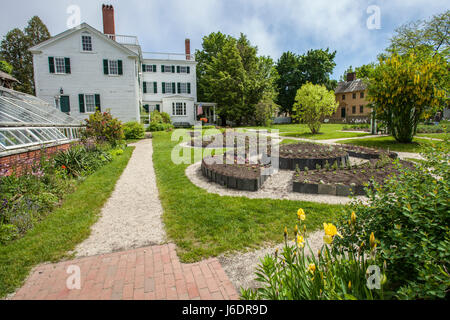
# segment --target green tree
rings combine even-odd
[[[334,68],[336,65],[334,61],[336,55],[336,51],[330,52],[328,47],[326,50],[321,49],[313,50],[309,50],[305,55],[301,56],[300,63],[300,69],[304,76],[305,81],[314,84],[320,84],[326,86],[330,90],[335,88],[335,84],[330,78]]]
[[[400,54],[406,54],[412,50],[415,53],[425,50],[433,53],[434,54],[438,53],[449,59],[450,37],[450,9],[445,12],[434,16],[427,20],[420,20],[403,25],[395,30],[395,34],[390,41],[390,45],[387,50],[390,53],[396,52]]]
[[[11,74],[12,72],[13,67],[7,62],[3,60],[0,60],[0,71],[2,71],[6,73]]]
[[[405,143],[411,142],[415,134],[419,121],[430,116],[448,102],[449,77],[448,70],[449,66],[447,61],[440,54],[432,55],[416,54],[412,53],[401,55],[395,53],[386,58],[380,58],[380,62],[372,72],[368,88],[368,98],[373,104],[378,119],[384,121],[395,139],[400,142]]]
[[[8,32],[2,41],[0,47],[2,57],[13,67],[12,74],[20,83],[15,84],[14,87],[16,90],[31,94],[35,94],[33,71],[33,61],[31,52],[27,49],[37,44],[50,38],[50,33],[39,17],[35,16],[28,21],[28,24],[22,33],[21,29],[16,28]]]
[[[297,91],[295,102],[293,108],[293,117],[301,120],[307,124],[313,134],[318,134],[324,117],[333,115],[332,114],[337,110],[338,104],[335,99],[335,95],[333,90],[329,90],[323,85],[315,85],[308,82]]]
[[[363,65],[354,69],[353,68],[352,66],[349,67],[340,78],[340,81],[347,81],[347,74],[349,73],[356,72],[356,78],[359,79],[366,79],[370,78],[370,75],[373,71],[375,67],[375,63],[371,62],[373,63],[365,64]]]

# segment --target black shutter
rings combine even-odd
[[[106,59],[104,59],[103,62],[104,74],[107,75],[109,74],[108,64],[108,60]]]
[[[143,93],[147,93],[147,86],[145,80],[143,83]]]
[[[157,91],[157,82],[154,82],[154,92],[156,95]]]
[[[118,60],[118,73],[119,75],[123,75],[123,65],[122,60]]]
[[[157,72],[157,66],[155,65],[153,65],[153,72]]]
[[[172,83],[172,93],[176,93],[176,83]]]
[[[181,83],[177,83],[177,87],[178,93],[181,93]]]
[[[67,58],[66,56],[65,61],[65,72],[66,74],[70,74],[71,73],[70,58]]]
[[[180,66],[177,66],[177,73],[180,73]]]
[[[165,82],[162,82],[162,93],[165,94]]]
[[[85,113],[84,98],[84,94],[79,94],[79,109],[80,113]]]
[[[161,65],[161,72],[164,73],[164,65]]]
[[[175,66],[172,66],[172,73],[175,73]]]
[[[191,83],[187,83],[187,90],[188,94],[191,94]]]
[[[142,71],[145,72],[146,72],[146,65],[144,64],[142,64]]]
[[[49,65],[49,72],[51,73],[55,73],[54,57],[48,57]]]
[[[187,66],[187,73],[190,74],[190,68],[191,67]]]
[[[100,95],[99,94],[95,94],[95,102],[96,110],[97,110],[101,112],[101,111]]]

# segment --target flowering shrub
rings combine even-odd
[[[86,129],[82,133],[83,140],[87,140],[88,138],[92,138],[99,142],[105,141],[109,143],[114,146],[120,143],[124,138],[122,123],[117,118],[113,118],[109,112],[104,112],[96,111],[95,114],[90,115],[89,119],[85,119],[86,125]]]
[[[324,244],[317,254],[312,251],[306,239],[306,226],[301,224],[307,218],[303,210],[299,209],[297,214],[298,222],[293,231],[294,239],[294,244],[289,244],[287,227],[284,231],[285,245],[281,253],[277,250],[274,255],[268,255],[263,259],[256,272],[256,280],[261,284],[261,288],[242,290],[243,299],[296,300],[374,299],[384,299],[383,287],[385,276],[380,273],[379,278],[379,287],[367,285],[371,283],[370,273],[368,273],[369,267],[375,263],[377,253],[376,240],[373,234],[366,240],[369,245],[353,245],[351,250],[346,250],[342,246],[336,245],[336,238],[342,237],[335,225],[328,223],[324,223]],[[356,216],[352,223],[356,225]]]
[[[423,155],[426,160],[416,165],[416,169],[400,168],[396,177],[388,181],[383,185],[375,185],[376,191],[369,191],[369,201],[365,204],[358,202],[353,203],[351,208],[358,217],[359,222],[354,228],[348,221],[349,217],[345,215],[339,225],[345,238],[337,240],[342,246],[350,248],[352,243],[364,241],[368,236],[368,232],[374,232],[379,241],[377,259],[386,263],[388,272],[388,286],[394,293],[395,297],[402,299],[425,299],[448,298],[450,286],[450,217],[449,210],[450,152],[447,140],[434,147],[430,145]]]

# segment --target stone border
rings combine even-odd
[[[202,160],[201,169],[202,175],[212,181],[222,186],[226,186],[228,188],[247,191],[258,191],[267,179],[270,176],[261,174],[259,178],[253,179],[238,178],[238,177],[224,175],[217,172],[211,169],[207,168],[207,167]]]
[[[357,185],[351,186],[339,184],[325,184],[305,183],[293,181],[293,190],[294,192],[310,194],[317,194],[326,195],[341,196],[346,197],[351,195],[360,196],[365,196],[367,195],[364,189],[364,185]]]
[[[364,159],[369,160],[376,159],[380,159],[380,154],[376,154],[360,153],[348,150],[345,151],[352,157]],[[393,159],[397,159],[399,154],[392,152],[388,154],[389,157]]]
[[[306,166],[308,169],[312,170],[316,169],[316,166],[319,165],[323,168],[328,160],[330,167],[335,161],[340,167],[342,163],[347,164],[349,161],[349,155],[338,157],[333,158],[315,159],[288,158],[279,157],[279,168],[283,170],[296,170],[298,165],[299,170],[303,171]]]

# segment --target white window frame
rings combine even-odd
[[[172,73],[172,65],[163,65],[164,73]],[[166,70],[168,69],[169,71]]]
[[[145,81],[146,83],[146,91],[148,91],[144,94],[156,94],[155,90],[154,85],[155,82],[157,83],[156,81],[152,81],[148,82],[150,81]],[[149,91],[150,86],[151,88]]]
[[[95,94],[84,94],[84,99],[85,113],[90,114],[91,114],[95,113],[96,109],[95,102]],[[87,99],[88,95],[90,97],[92,97],[93,101],[92,100],[93,107],[93,111],[88,111],[88,103]]]
[[[175,93],[177,92],[173,92],[173,87],[172,82],[166,82],[164,83],[165,87],[165,94],[177,94]],[[168,89],[169,87],[169,91]],[[176,91],[176,87],[175,90]]]
[[[188,94],[188,83],[182,83],[184,82],[180,83],[180,94]]]
[[[153,71],[153,65],[150,65],[146,64],[145,66],[145,70],[142,71],[145,72],[149,72],[156,73],[157,71],[158,70]],[[156,68],[157,70],[157,67]]]
[[[113,76],[119,76],[119,71],[118,64],[119,66],[118,60],[109,60],[108,58],[108,75]],[[112,70],[115,70],[115,73],[112,72]],[[111,65],[115,63],[115,66],[113,66]]]
[[[187,109],[186,102],[173,102],[172,105],[172,116],[187,116]]]
[[[91,34],[87,33],[82,33],[81,36],[81,51],[84,52],[89,52],[87,53],[93,52],[93,38]],[[88,38],[90,39],[90,43],[87,43],[87,45],[90,45],[90,50],[85,50],[84,45],[84,40],[83,42],[84,37]]]
[[[66,68],[65,61],[65,57],[54,57],[55,74],[66,74]],[[58,72],[58,60],[62,61],[62,65],[60,63],[59,66],[60,67],[62,66],[63,70],[63,72]]]
[[[187,75],[187,71],[188,67],[186,66],[180,66],[180,73],[186,73]]]

